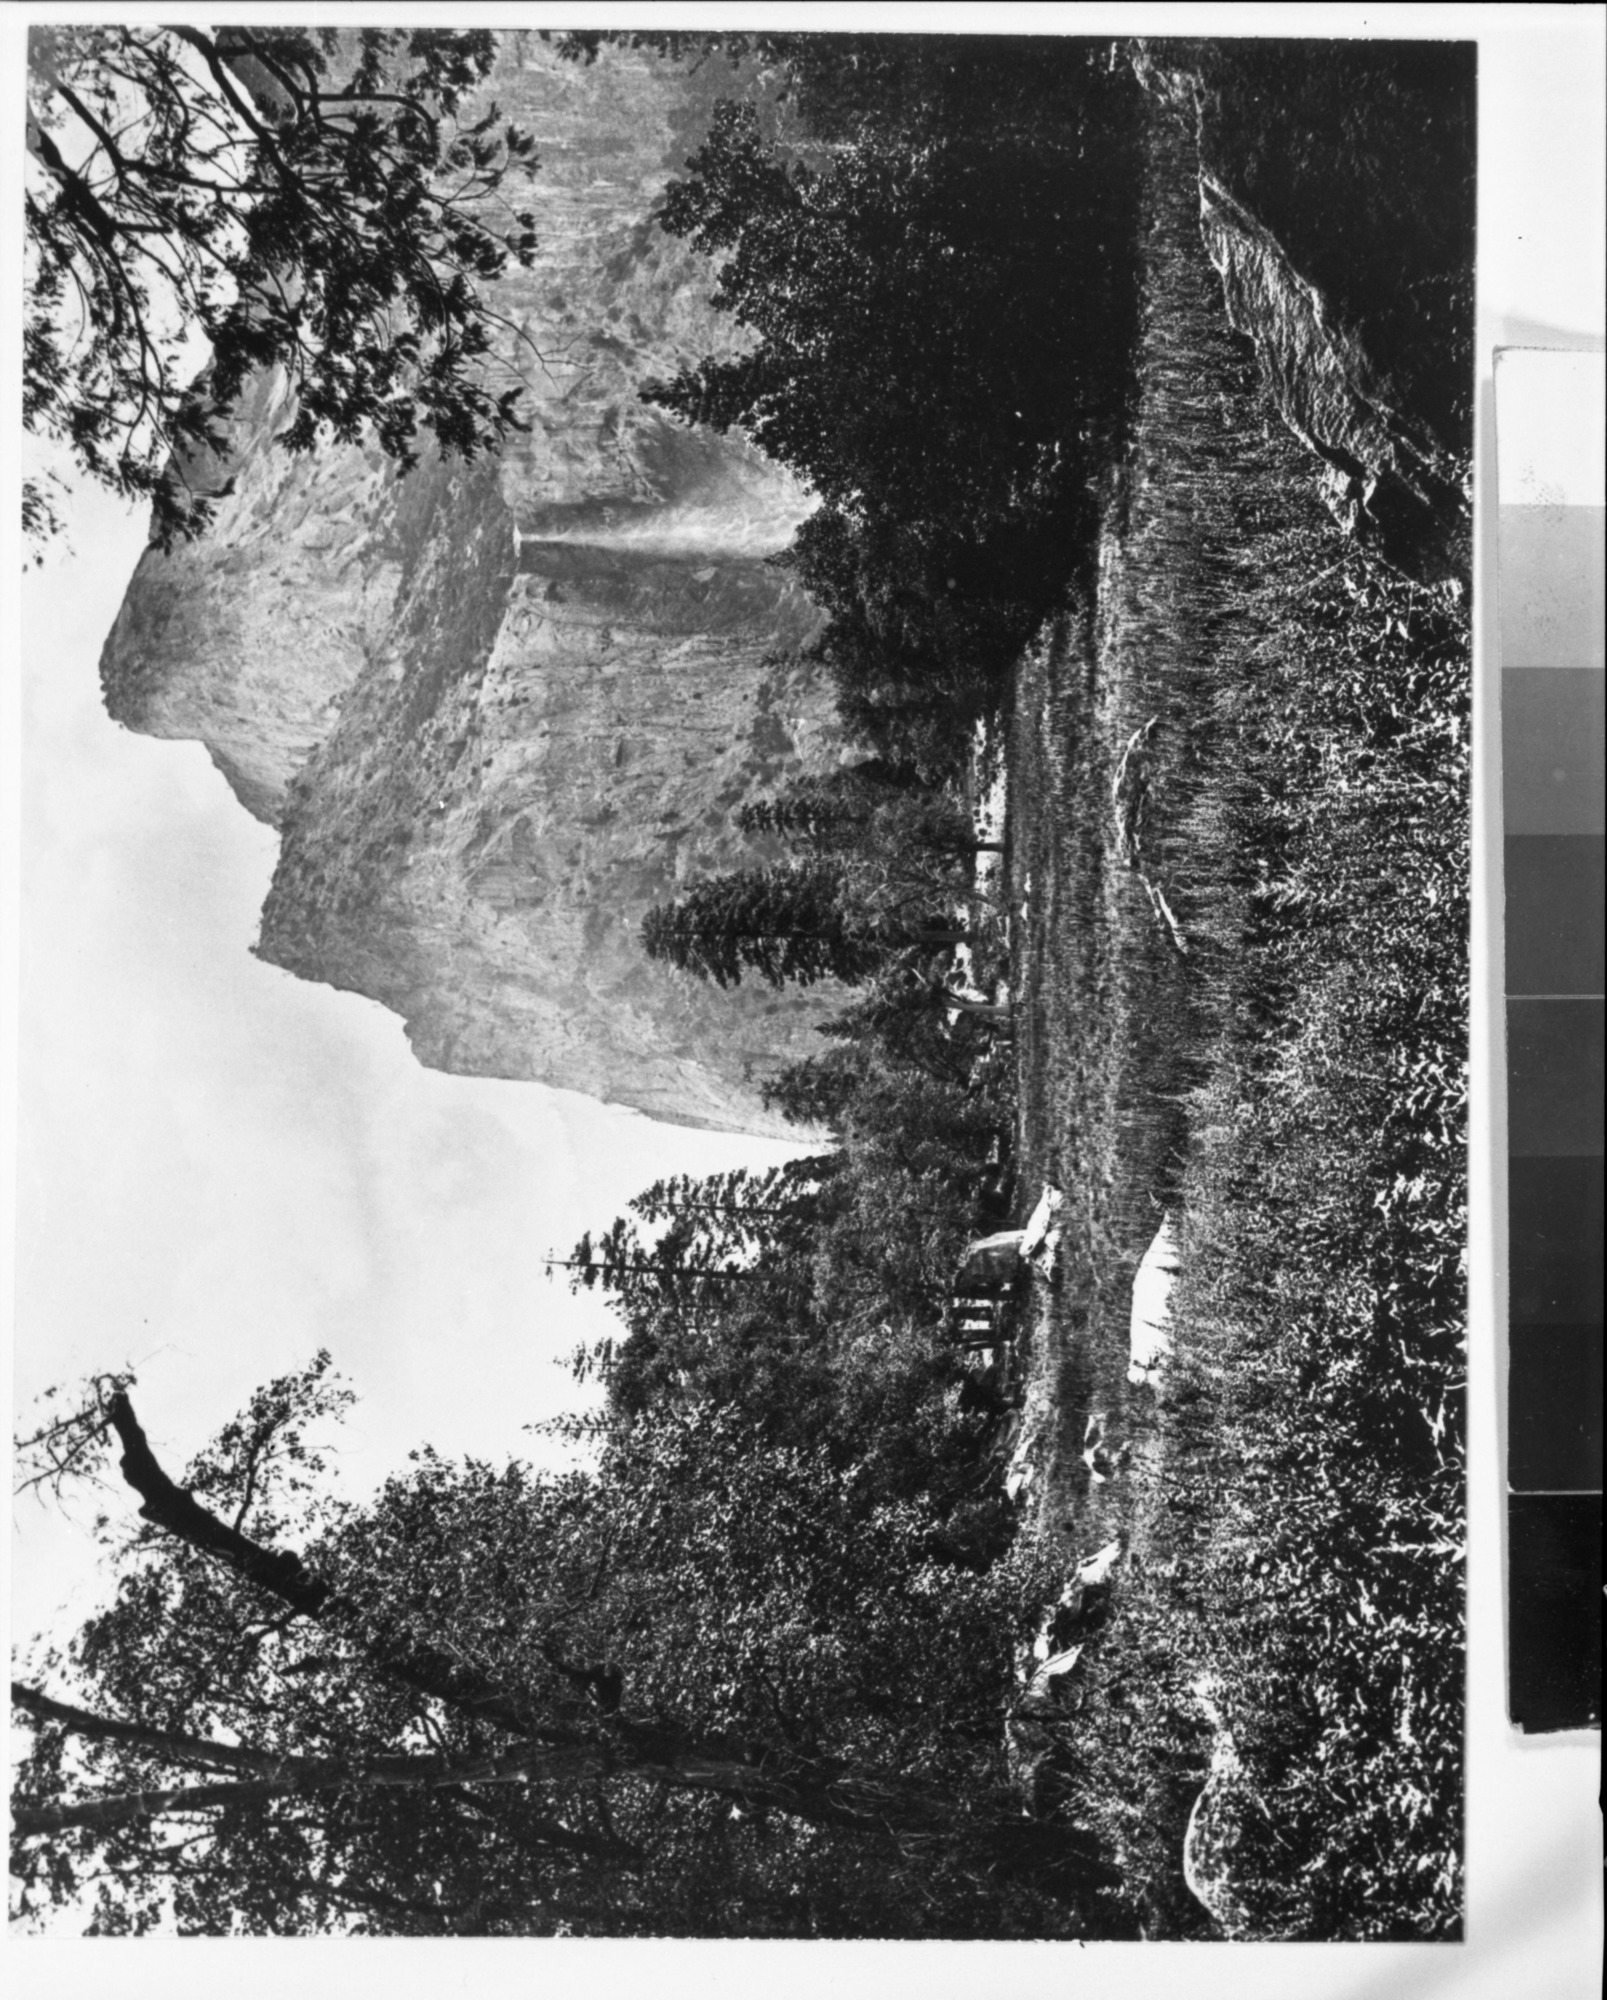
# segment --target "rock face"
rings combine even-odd
[[[1201,234],[1221,281],[1230,323],[1254,342],[1276,406],[1295,436],[1321,460],[1324,500],[1350,533],[1373,536],[1411,571],[1433,581],[1460,575],[1466,565],[1472,508],[1453,459],[1426,429],[1393,405],[1375,379],[1360,342],[1335,322],[1321,291],[1298,273],[1280,244],[1210,172],[1201,170]]]
[[[1363,329],[1345,322],[1332,301],[1233,187],[1230,166],[1243,135],[1202,75],[1189,43],[1138,39],[1127,48],[1140,87],[1184,123],[1199,154],[1200,230],[1206,251],[1220,277],[1228,319],[1254,344],[1274,404],[1290,430],[1318,460],[1324,500],[1347,532],[1376,541],[1393,562],[1427,582],[1465,577],[1470,561],[1472,516],[1470,488],[1471,440],[1440,437],[1382,372]],[[1425,190],[1425,200],[1455,212],[1458,191]],[[1465,258],[1471,271],[1471,197]]]
[[[760,1105],[754,1079],[817,1044],[811,1031],[841,996],[825,990],[719,993],[646,962],[635,938],[642,912],[696,872],[753,858],[732,827],[740,803],[845,755],[827,691],[795,657],[817,622],[808,599],[760,559],[788,542],[809,501],[786,475],[738,442],[679,429],[637,399],[642,381],[731,348],[740,331],[712,308],[708,265],[650,219],[664,185],[702,140],[716,99],[748,85],[719,60],[682,64],[606,47],[593,65],[565,64],[534,34],[506,35],[487,96],[537,140],[540,258],[492,288],[507,330],[498,364],[523,378],[530,429],[490,463],[424,463],[404,480],[373,445],[292,456],[273,442],[290,415],[283,380],[265,376],[233,412],[226,450],[184,468],[217,505],[205,539],[142,561],[102,657],[106,704],[131,729],[203,741],[244,805],[283,835],[257,950],[275,965],[376,998],[402,1015],[421,1061],[467,1073],[542,1079],[674,1119],[730,1129],[782,1130]],[[1256,341],[1285,419],[1323,459],[1336,506],[1429,572],[1455,568],[1467,510],[1451,459],[1387,402],[1362,353],[1254,216],[1212,172],[1201,170],[1202,225],[1232,316]],[[1145,87],[1193,119],[1202,146],[1209,108],[1195,76],[1136,43],[1132,60]]]
[[[681,1122],[765,1132],[783,1129],[760,1105],[754,1078],[817,1045],[812,1029],[839,997],[826,989],[721,993],[647,962],[635,937],[643,911],[695,872],[752,858],[733,813],[801,769],[826,769],[844,755],[827,689],[794,656],[818,624],[810,600],[761,558],[786,544],[809,501],[787,476],[738,442],[683,431],[637,400],[639,383],[731,345],[733,326],[711,308],[709,267],[649,219],[662,187],[700,141],[714,100],[737,86],[722,64],[698,72],[608,48],[591,67],[562,64],[536,36],[508,36],[488,96],[537,139],[539,262],[497,284],[492,302],[511,326],[502,360],[525,377],[531,430],[493,461],[424,463],[400,481],[376,447],[341,447],[296,458],[272,443],[287,414],[282,383],[264,378],[236,411],[225,461],[189,469],[198,487],[220,497],[206,539],[143,559],[101,660],[108,709],[132,729],[204,741],[244,805],[283,834],[257,951],[275,965],[373,997],[402,1014],[421,1061],[462,1073],[541,1079]]]

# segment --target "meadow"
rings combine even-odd
[[[1215,1915],[1235,1935],[1420,1938],[1455,1935],[1460,1905],[1464,1134],[1469,706],[1467,599],[1454,585],[1424,588],[1341,535],[1318,501],[1309,463],[1272,413],[1249,350],[1227,327],[1198,236],[1191,161],[1176,136],[1156,130],[1146,194],[1137,399],[1129,448],[1109,473],[1096,573],[1021,664],[1011,724],[1012,885],[1028,916],[1017,945],[1022,1183],[1059,1182],[1076,1222],[1033,1360],[1057,1420],[1055,1465],[1037,1520],[1072,1560],[1119,1534],[1129,1558],[1112,1613],[1086,1649],[1074,1715],[1039,1728],[1037,1783],[1045,1805],[1100,1829],[1148,1935],[1205,1935],[1210,1920],[1182,1878],[1185,1826],[1215,1750],[1236,1767],[1195,1850],[1224,1880]],[[1164,1212],[1179,1218],[1185,1256],[1172,1307],[1176,1357],[1159,1393],[1125,1381],[1131,1275]],[[1110,782],[1123,746],[1152,720],[1146,865],[1181,927],[1180,951],[1119,850]],[[1090,1417],[1126,1445],[1126,1466],[1092,1487],[1079,1458]]]

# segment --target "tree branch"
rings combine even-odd
[[[678,1726],[603,1713],[581,1725],[542,1721],[487,1673],[444,1649],[377,1624],[289,1553],[267,1550],[225,1525],[170,1479],[155,1458],[124,1391],[110,1399],[107,1413],[123,1446],[122,1473],[142,1499],[141,1515],[313,1620],[343,1625],[374,1669],[478,1722],[489,1723],[522,1740],[513,1750],[465,1763],[408,1755],[303,1763],[284,1781],[184,1789],[55,1807],[20,1806],[13,1820],[19,1832],[49,1832],[73,1826],[110,1826],[172,1813],[355,1785],[496,1783],[527,1779],[601,1782],[624,1775],[776,1809],[816,1825],[916,1840],[962,1838],[1010,1846],[1012,1866],[1031,1860],[1077,1870],[1085,1881],[1113,1880],[1112,1871],[1088,1854],[1084,1838],[1057,1827],[1004,1823],[995,1814],[967,1829],[955,1797],[896,1771],[874,1771],[819,1759],[755,1758],[743,1747],[721,1739],[700,1740]]]
[[[205,32],[183,24],[169,24],[168,31],[199,53],[223,96],[273,162],[277,171],[284,172],[285,163],[273,129],[258,116],[237,90],[214,40]]]
[[[54,1699],[25,1684],[13,1681],[9,1690],[12,1706],[40,1722],[60,1724],[75,1734],[158,1755],[176,1763],[257,1775],[280,1775],[313,1760],[259,1751],[243,1745],[222,1743],[177,1732],[163,1730],[106,1716]]]
[[[123,1478],[141,1498],[141,1516],[197,1549],[216,1557],[246,1580],[258,1585],[305,1617],[320,1619],[332,1594],[327,1583],[310,1575],[294,1553],[268,1550],[221,1521],[170,1478],[157,1461],[125,1391],[119,1390],[109,1401],[107,1415],[124,1449],[119,1465]]]
[[[267,1804],[277,1799],[363,1789],[436,1789],[447,1786],[524,1783],[529,1780],[566,1781],[596,1775],[588,1766],[596,1760],[585,1752],[526,1746],[500,1756],[455,1761],[432,1757],[393,1756],[351,1759],[262,1758],[263,1775],[239,1782],[139,1790],[50,1806],[13,1801],[12,1832],[22,1839],[82,1828],[105,1832],[140,1821],[148,1822],[181,1814]]]
[[[438,1699],[474,1720],[488,1722],[512,1735],[548,1741],[570,1741],[571,1732],[537,1728],[525,1705],[514,1700],[486,1674],[436,1648],[367,1627],[353,1604],[337,1598],[328,1582],[309,1573],[294,1552],[269,1550],[220,1520],[171,1479],[157,1461],[125,1392],[118,1392],[108,1404],[108,1416],[124,1448],[119,1467],[126,1481],[141,1496],[141,1517],[216,1560],[313,1622],[336,1622],[353,1629],[373,1665],[419,1693]]]
[[[97,240],[108,253],[115,256],[117,239],[122,232],[120,226],[98,199],[82,176],[70,167],[48,133],[30,112],[26,121],[26,146],[58,183],[65,207]]]

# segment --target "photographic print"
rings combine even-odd
[[[1469,41],[366,27],[61,20],[29,34],[23,291],[24,743],[12,1924],[54,1936],[1451,1942],[1463,1923],[1466,1241],[1476,45]]]

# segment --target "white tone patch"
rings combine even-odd
[[[1130,1352],[1128,1381],[1135,1386],[1156,1386],[1159,1369],[1174,1349],[1170,1328],[1170,1298],[1180,1265],[1180,1252],[1171,1215],[1166,1216],[1140,1264],[1134,1279],[1130,1325]]]
[[[1064,1194],[1058,1189],[1046,1183],[1039,1201],[1027,1223],[1020,1242],[1020,1255],[1030,1259],[1045,1247],[1056,1215],[1064,1202]]]

